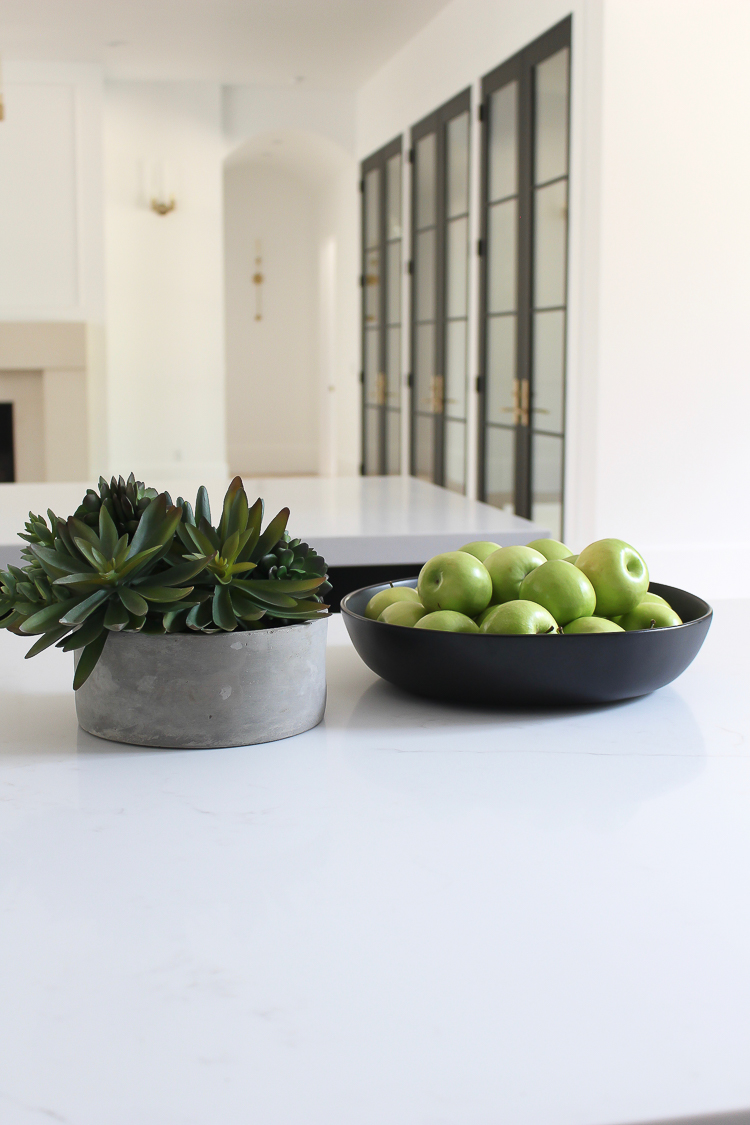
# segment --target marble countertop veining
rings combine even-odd
[[[25,642],[0,631],[0,1122],[7,1125],[429,1125],[622,1125],[750,1107],[750,706],[747,693],[750,602],[719,604],[704,649],[680,680],[649,697],[604,708],[506,713],[435,704],[402,694],[370,673],[349,645],[340,616],[330,622],[328,711],[319,728],[278,744],[210,751],[154,751],[101,742],[76,728],[71,660],[52,650],[24,663]]]

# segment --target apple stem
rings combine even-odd
[[[651,619],[650,629],[651,628],[655,628],[656,626],[656,624],[655,619]]]

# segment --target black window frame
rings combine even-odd
[[[397,407],[390,407],[387,402],[386,384],[388,333],[388,282],[387,257],[389,241],[387,228],[388,214],[387,172],[388,162],[395,155],[401,156],[401,171],[403,184],[403,135],[399,135],[367,158],[360,164],[361,234],[360,242],[361,264],[360,284],[361,290],[361,452],[360,475],[388,475],[388,411],[398,412],[400,418],[402,410],[401,400]],[[378,220],[380,237],[378,242],[379,274],[377,283],[379,288],[378,303],[379,314],[377,326],[378,336],[378,404],[368,403],[365,379],[367,335],[367,287],[370,281],[367,275],[367,252],[365,184],[367,174],[377,170],[379,174]],[[377,472],[367,474],[367,414],[369,410],[378,410],[378,448],[376,458]],[[401,209],[401,240],[403,240],[403,199]],[[399,467],[400,463],[400,429],[399,425]],[[399,389],[403,380],[399,376]]]
[[[418,451],[416,437],[417,417],[433,415],[434,420],[434,446],[433,483],[445,486],[445,438],[446,416],[444,405],[447,330],[446,301],[447,270],[446,266],[447,196],[447,126],[452,119],[467,112],[471,123],[472,87],[467,87],[414,125],[410,131],[409,159],[412,169],[410,219],[410,272],[412,279],[410,295],[409,339],[411,400],[410,407],[410,474],[416,476]],[[417,235],[417,178],[415,174],[415,155],[417,142],[431,133],[436,133],[435,294],[435,326],[434,359],[435,374],[442,382],[432,397],[440,409],[427,412],[418,410],[416,377],[417,315],[415,286],[413,278]],[[469,179],[467,219],[470,224],[471,202],[471,127],[469,133]],[[464,492],[468,481],[469,465],[465,465]],[[468,409],[468,374],[467,370],[467,405]],[[468,418],[465,423],[468,433]]]
[[[568,196],[570,200],[570,117],[572,94],[572,15],[562,20],[519,52],[482,78],[480,119],[483,127],[481,141],[480,218],[479,363],[478,497],[487,500],[486,473],[487,412],[488,272],[489,170],[489,115],[491,94],[514,80],[518,82],[517,121],[518,192],[516,334],[516,377],[519,394],[516,426],[506,428],[515,430],[515,513],[531,519],[533,484],[532,439],[534,432],[545,432],[533,426],[534,393],[533,340],[534,190],[540,186],[534,183],[535,102],[534,67],[566,47],[569,52],[568,122],[567,174]],[[569,220],[566,229],[565,264],[565,325],[563,363],[562,469],[561,492],[563,535],[565,515],[564,497],[565,483],[569,238]]]

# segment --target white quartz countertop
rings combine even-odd
[[[0,1121],[5,1125],[575,1125],[626,1125],[750,1107],[750,719],[747,687],[750,602],[719,604],[707,642],[691,668],[674,684],[640,700],[589,710],[501,713],[436,704],[404,695],[371,674],[348,644],[340,616],[330,622],[328,710],[323,725],[300,736],[265,746],[206,751],[153,751],[103,742],[77,730],[71,686],[72,660],[53,650],[24,663],[25,641],[0,631],[2,698],[0,737]]]
[[[467,541],[489,539],[503,546],[529,542],[549,534],[548,529],[507,512],[410,477],[301,477],[244,479],[249,497],[263,496],[268,519],[284,506],[291,507],[290,533],[310,542],[331,566],[342,566],[420,563],[438,552],[457,549]],[[17,561],[7,549],[20,551],[18,537],[30,510],[44,515],[49,507],[60,517],[74,512],[91,483],[0,484],[0,563]],[[149,481],[149,483],[194,502],[200,481]],[[207,481],[215,521],[219,515],[228,481]]]

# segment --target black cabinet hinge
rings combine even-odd
[[[485,377],[479,374],[476,378],[476,392],[479,394],[483,394],[485,389]]]
[[[478,108],[478,118],[479,122],[484,122],[485,118],[485,109],[483,104],[480,104]]]
[[[410,259],[407,264],[407,273],[411,276],[414,272],[414,266],[413,259]]]
[[[364,179],[360,179],[359,184],[359,192],[364,193],[365,182]]]
[[[364,287],[364,275],[359,275],[358,283],[360,287]]]
[[[365,379],[365,373],[363,369],[360,373],[360,383],[364,385]]]
[[[485,249],[485,245],[484,240],[480,238],[477,242],[477,255],[481,257],[484,255]]]
[[[411,389],[413,386],[413,375],[410,373],[406,375],[406,383],[407,387]]]
[[[410,164],[413,164],[415,159],[415,151],[413,146],[408,151],[408,160]]]

